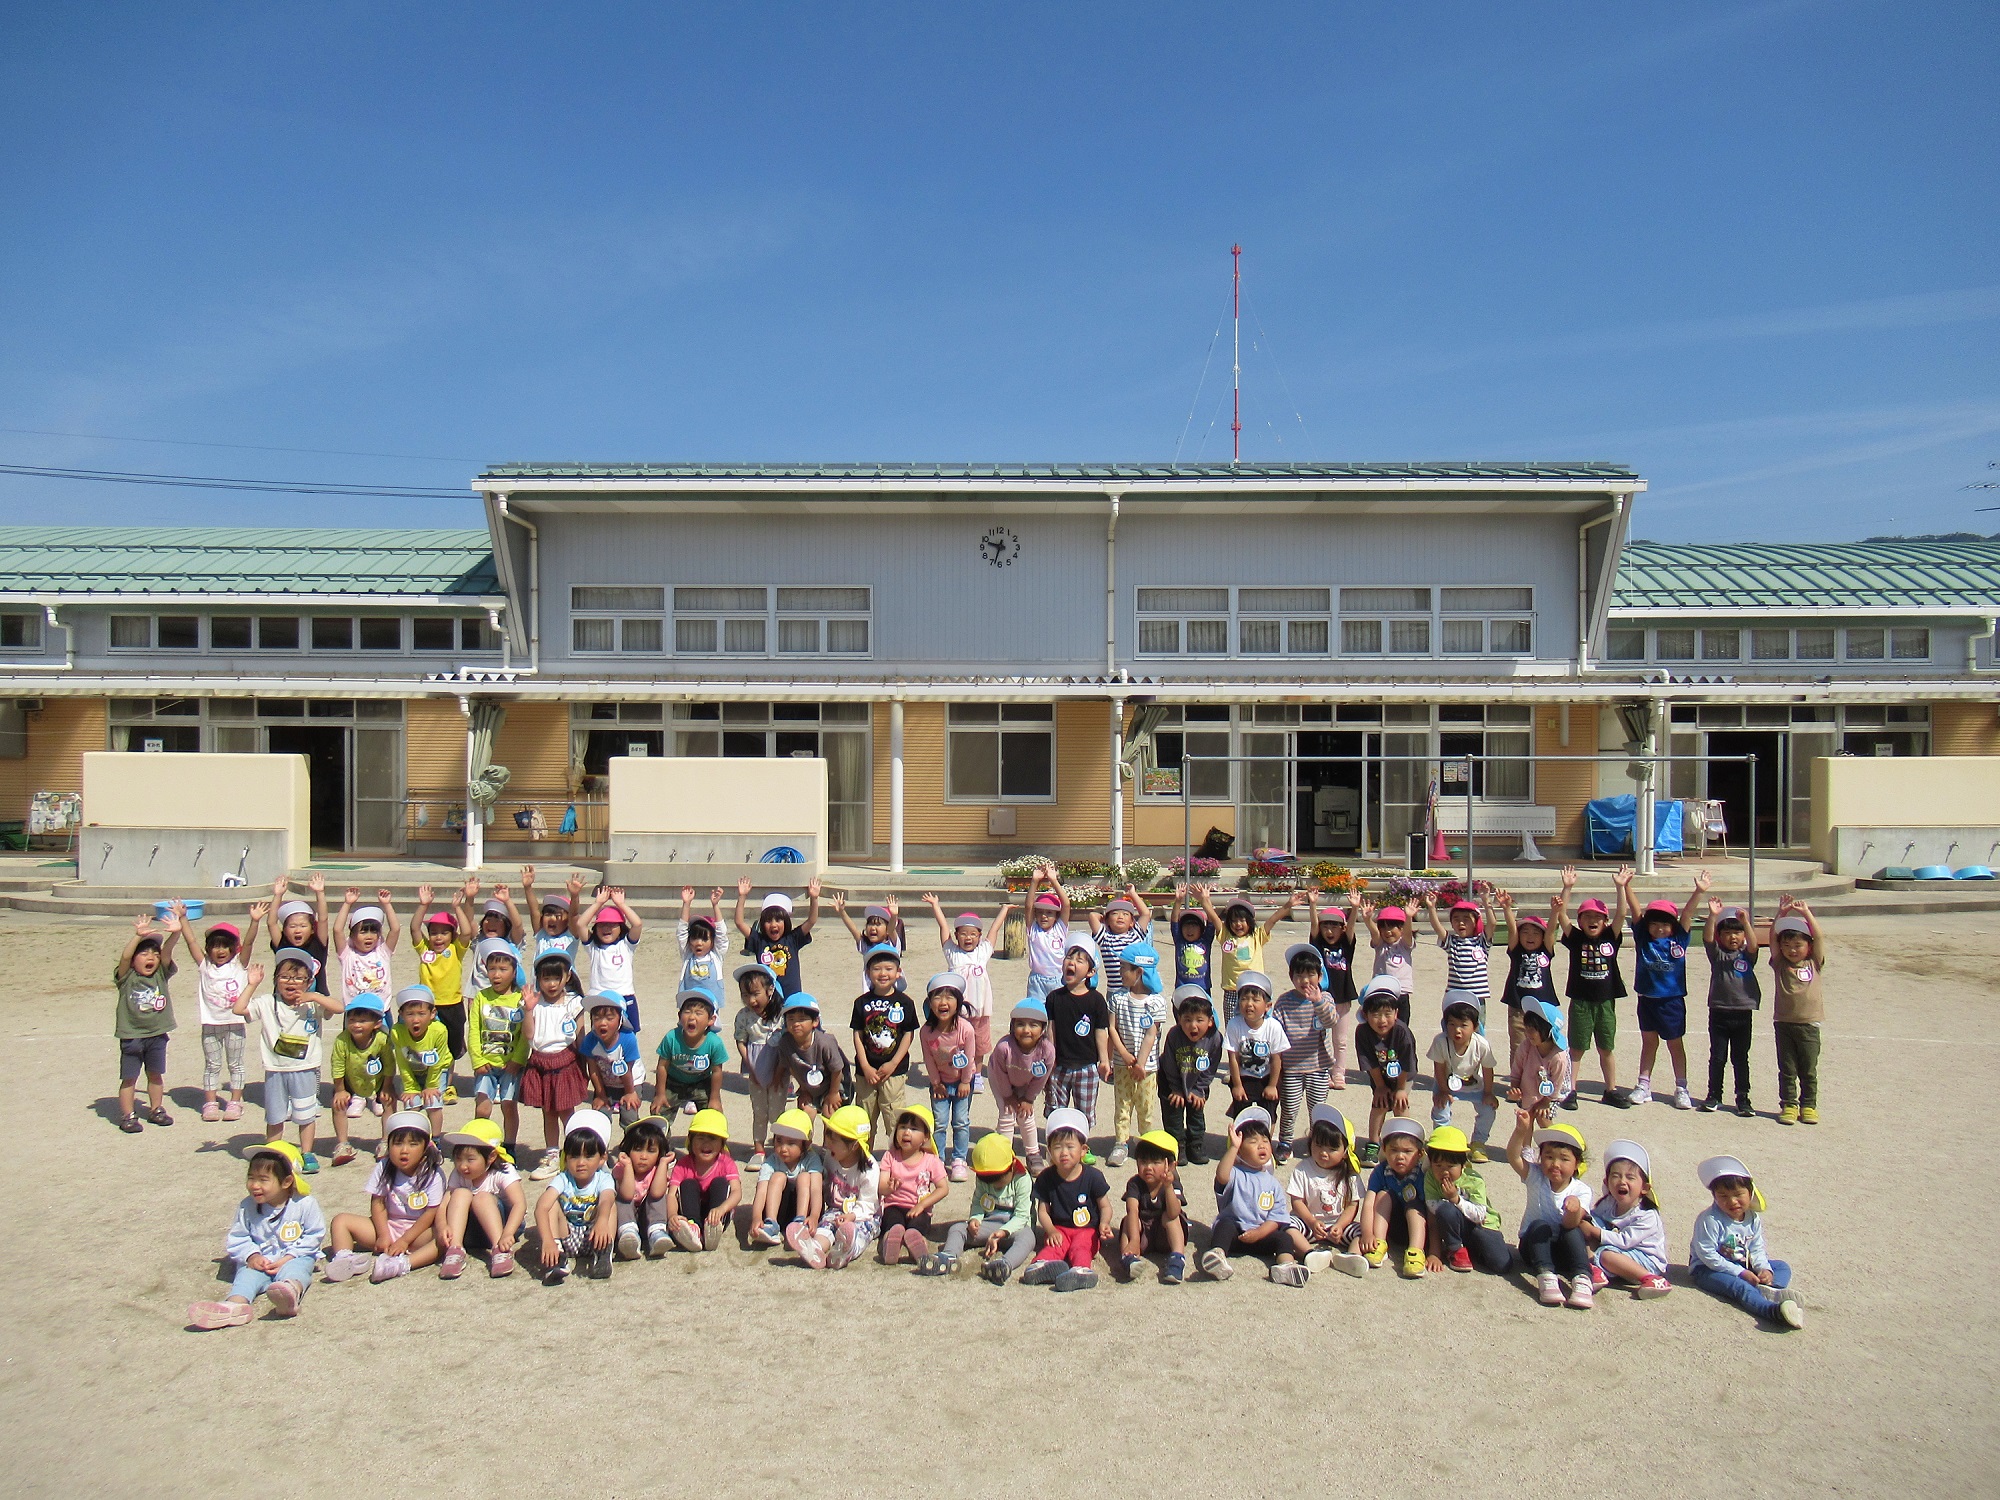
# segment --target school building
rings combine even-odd
[[[311,763],[313,843],[326,851],[447,855],[462,848],[468,781],[483,763],[475,728],[501,708],[489,760],[506,768],[487,856],[604,857],[607,764],[616,756],[823,757],[833,858],[917,863],[1041,851],[1179,852],[1185,826],[1330,859],[1400,854],[1424,820],[1430,779],[1470,761],[1474,828],[1513,843],[1525,829],[1560,851],[1581,845],[1585,801],[1634,788],[1623,757],[1634,743],[1674,756],[1661,793],[1723,802],[1732,845],[1746,840],[1754,765],[1757,841],[1767,849],[1806,844],[1815,756],[2000,755],[1994,624],[2000,612],[2000,544],[1662,545],[1630,540],[1645,481],[1606,463],[1222,464],[496,465],[473,481],[486,526],[464,531],[0,528],[0,821],[23,819],[35,794],[76,790],[84,751],[299,753]],[[1453,783],[1441,819],[1456,834],[1466,817]]]

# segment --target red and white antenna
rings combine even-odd
[[[1232,433],[1232,467],[1240,462],[1240,373],[1240,262],[1241,246],[1232,244],[1232,308],[1233,342]]]

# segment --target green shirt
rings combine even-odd
[[[526,1064],[529,1048],[527,1033],[523,1025],[523,997],[519,991],[496,992],[489,986],[480,989],[473,1000],[469,1017],[467,1044],[469,1059],[474,1068],[499,1069]]]
[[[147,977],[129,969],[121,975],[114,969],[116,1000],[113,1035],[120,1040],[149,1038],[169,1034],[176,1026],[167,983],[177,971],[177,965],[170,962]]]
[[[436,1085],[448,1076],[453,1058],[446,1029],[442,1022],[434,1019],[421,1037],[415,1036],[400,1021],[390,1035],[397,1059],[404,1092],[413,1093]]]
[[[343,1087],[348,1093],[370,1098],[382,1093],[387,1085],[387,1076],[394,1065],[389,1032],[379,1027],[366,1048],[358,1046],[344,1029],[336,1036],[332,1052],[331,1075],[337,1086]]]
[[[1498,1229],[1501,1224],[1500,1216],[1488,1203],[1486,1185],[1475,1167],[1468,1165],[1462,1172],[1457,1185],[1463,1201],[1477,1206],[1485,1211],[1485,1227]],[[1427,1166],[1423,1186],[1426,1203],[1433,1206],[1444,1199],[1443,1190],[1438,1180]]]
[[[706,1089],[711,1076],[727,1069],[729,1060],[726,1044],[716,1032],[706,1032],[700,1042],[690,1047],[678,1025],[661,1040],[656,1055],[667,1063],[669,1085],[686,1090]]]

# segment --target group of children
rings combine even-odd
[[[1607,1105],[1645,1104],[1660,1042],[1675,1068],[1677,1106],[1716,1109],[1732,1065],[1739,1113],[1750,1114],[1746,1063],[1760,946],[1770,946],[1781,1062],[1781,1122],[1817,1122],[1817,1039],[1824,946],[1809,909],[1787,899],[1762,935],[1740,910],[1707,901],[1711,1062],[1708,1096],[1696,1107],[1687,1088],[1684,1044],[1689,930],[1710,883],[1704,871],[1685,906],[1636,906],[1627,869],[1613,879],[1634,946],[1643,1053],[1637,1089],[1618,1089],[1613,1065],[1622,935],[1603,901],[1568,910],[1572,869],[1543,919],[1498,896],[1505,932],[1506,1068],[1486,1036],[1492,903],[1422,904],[1447,964],[1440,1029],[1430,1044],[1431,1128],[1408,1119],[1416,1062],[1413,922],[1401,908],[1307,904],[1309,940],[1284,949],[1284,986],[1265,974],[1265,949],[1296,896],[1263,921],[1245,899],[1217,908],[1205,887],[1179,888],[1166,955],[1155,947],[1155,913],[1133,888],[1075,924],[1066,891],[1045,865],[1028,890],[1028,992],[993,1039],[992,953],[1008,913],[951,917],[927,894],[949,967],[919,984],[903,975],[904,926],[894,901],[853,918],[834,900],[859,955],[864,985],[849,1009],[850,1052],[824,1027],[801,960],[820,910],[816,881],[803,919],[775,892],[748,918],[749,881],[738,882],[735,968],[717,889],[702,917],[682,890],[675,1023],[655,1046],[649,1107],[632,959],[644,925],[615,887],[536,894],[532,867],[520,879],[531,930],[504,885],[483,902],[472,880],[443,908],[418,891],[419,984],[392,991],[388,964],[400,931],[390,894],[350,891],[329,923],[323,877],[298,901],[280,880],[244,933],[217,922],[201,938],[205,1120],[241,1116],[246,1027],[254,1021],[265,1069],[266,1185],[243,1205],[298,1203],[313,1173],[322,1065],[333,1075],[334,1166],[355,1159],[350,1123],[369,1111],[385,1117],[368,1190],[373,1211],[325,1225],[335,1280],[366,1266],[380,1280],[435,1261],[448,1277],[464,1269],[468,1238],[506,1275],[526,1219],[521,1176],[553,1183],[534,1206],[543,1273],[608,1275],[612,1256],[716,1247],[745,1198],[722,1118],[725,983],[740,999],[730,1030],[752,1112],[749,1244],[791,1247],[808,1265],[846,1265],[879,1239],[884,1259],[950,1271],[972,1248],[992,1275],[1087,1286],[1097,1246],[1117,1240],[1117,1265],[1158,1252],[1166,1280],[1183,1279],[1192,1241],[1175,1167],[1207,1164],[1210,1096],[1227,1088],[1228,1143],[1216,1168],[1218,1214],[1201,1269],[1226,1276],[1232,1246],[1268,1251],[1276,1280],[1297,1285],[1313,1269],[1365,1269],[1402,1244],[1405,1271],[1499,1261],[1478,1175],[1503,1098],[1523,1123],[1507,1153],[1536,1195],[1562,1199],[1546,1160],[1558,1110],[1576,1108],[1575,1066],[1596,1047]],[[172,1123],[162,1095],[173,945],[195,941],[182,907],[156,924],[140,920],[117,965],[122,1128]],[[1630,1247],[1591,1236],[1588,1202],[1554,1234],[1522,1239],[1522,1258],[1577,1305],[1573,1229],[1597,1258]],[[1135,1163],[1118,1229],[1089,1139],[1104,1084],[1113,1085],[1111,1168]],[[1350,1049],[1372,1090],[1365,1135],[1327,1103],[1348,1082]],[[972,1216],[936,1234],[929,1215],[954,1183],[976,1178]],[[542,1114],[542,1154],[525,1174],[516,1165],[522,1103]],[[447,1135],[459,1067],[469,1066],[476,1118]],[[972,1142],[971,1099],[990,1088],[1000,1129]],[[1556,1001],[1553,947],[1569,951],[1568,1023]],[[272,984],[249,954],[268,919]],[[1615,1204],[1627,1157],[1607,1158],[1606,1200]],[[1372,975],[1357,985],[1357,930],[1372,948]],[[1470,1137],[1450,1123],[1461,1095],[1473,1106]],[[1284,1192],[1274,1185],[1298,1141],[1303,1156]],[[918,1057],[928,1098],[912,1103],[908,1079]],[[309,1235],[314,1213],[294,1208],[284,1222]],[[134,1109],[142,1072],[152,1107]]]

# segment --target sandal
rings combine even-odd
[[[120,1129],[126,1133],[141,1133],[144,1127],[136,1113],[126,1113],[117,1122]]]
[[[147,1113],[145,1118],[148,1122],[157,1126],[171,1126],[174,1122],[174,1117],[163,1107],[153,1107]]]

